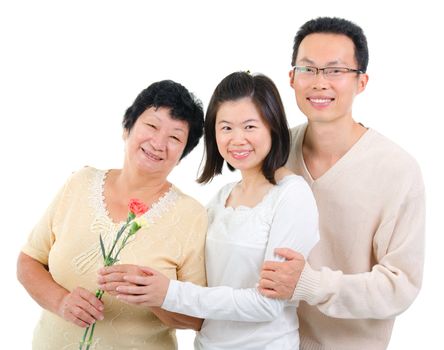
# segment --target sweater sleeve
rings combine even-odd
[[[378,228],[373,240],[374,257],[377,262],[369,272],[353,274],[347,274],[324,267],[319,271],[314,270],[307,262],[294,293],[292,300],[303,300],[312,305],[316,305],[321,312],[328,316],[337,318],[360,319],[364,318],[381,319],[391,318],[404,311],[413,302],[419,291],[422,279],[424,252],[425,208],[424,190],[419,193],[406,198],[395,216]]]
[[[256,288],[238,289],[226,286],[210,287],[201,287],[188,282],[170,281],[169,288],[162,307],[166,310],[203,318],[219,320],[258,322],[269,321],[278,317],[281,313],[287,302],[262,296]],[[276,260],[274,253],[275,248],[288,246],[307,254],[318,240],[318,223],[316,204],[308,185],[301,181],[293,183],[283,193],[282,197],[276,204],[265,255],[265,260]]]

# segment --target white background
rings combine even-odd
[[[169,78],[182,83],[204,101],[205,109],[215,85],[226,75],[238,69],[264,73],[274,80],[281,92],[290,125],[300,124],[305,119],[297,109],[288,81],[293,38],[299,26],[311,18],[327,15],[344,17],[361,25],[367,34],[370,52],[369,83],[366,91],[356,99],[354,111],[355,119],[391,138],[416,157],[422,168],[427,191],[427,249],[423,289],[412,307],[398,318],[389,349],[430,349],[440,347],[443,328],[442,248],[443,244],[442,205],[444,175],[441,164],[444,147],[442,130],[443,68],[441,13],[433,1],[387,1],[380,3],[353,1],[252,1],[60,1],[14,1],[0,3],[0,64],[1,170],[0,174],[2,235],[1,256],[4,269],[0,300],[2,313],[1,348],[29,349],[34,325],[41,311],[15,279],[16,257],[28,234],[58,189],[72,172],[86,165],[102,168],[121,167],[123,152],[121,117],[140,91],[154,81]],[[205,203],[221,184],[231,180],[234,175],[225,175],[204,188],[194,183],[202,152],[201,145],[173,171],[170,179],[186,192]],[[179,333],[179,349],[192,349],[193,331]]]

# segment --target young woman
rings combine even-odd
[[[206,263],[208,287],[201,287],[191,283],[171,280],[153,269],[141,268],[139,274],[131,273],[128,266],[115,266],[102,270],[99,279],[100,287],[117,294],[117,298],[128,303],[145,306],[160,306],[164,309],[206,319],[195,341],[196,349],[297,349],[299,345],[296,305],[283,301],[266,298],[257,291],[256,287],[263,260],[276,260],[274,249],[280,247],[290,247],[306,256],[318,240],[317,209],[311,190],[304,180],[283,167],[288,158],[290,137],[283,106],[277,89],[272,81],[264,75],[253,75],[243,72],[237,72],[225,77],[215,89],[208,108],[205,123],[206,159],[199,183],[207,183],[216,175],[221,173],[225,161],[231,170],[238,169],[242,175],[241,181],[224,186],[208,205],[209,227],[206,240]]]

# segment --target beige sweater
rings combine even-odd
[[[70,291],[79,285],[93,293],[97,288],[97,270],[104,264],[100,252],[99,235],[102,235],[105,246],[110,247],[121,224],[112,222],[103,201],[103,188],[106,172],[89,167],[85,167],[71,176],[34,229],[22,251],[47,266],[57,283]],[[206,209],[174,186],[144,215],[148,222],[148,226],[141,229],[120,254],[120,263],[129,263],[153,267],[165,274],[170,278],[205,285],[204,248],[207,225]],[[112,349],[151,350],[168,350],[177,348],[174,330],[167,327],[151,312],[147,308],[126,304],[105,293],[103,300],[105,304],[105,320],[97,322],[93,342],[91,349],[98,350]],[[64,320],[51,312],[44,310],[35,330],[32,349],[37,350],[77,350],[84,329]]]
[[[298,312],[300,323],[301,349],[370,350],[387,349],[395,317],[407,309],[419,292],[423,273],[425,216],[424,186],[419,168],[415,160],[399,147],[372,129],[367,130],[361,138],[337,163],[318,179],[313,180],[305,166],[302,155],[302,143],[306,128],[305,124],[292,129],[292,152],[287,166],[297,174],[302,175],[312,188],[318,206],[320,225],[320,241],[311,252],[293,297],[294,300],[302,300]]]

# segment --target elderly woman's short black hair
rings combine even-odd
[[[161,107],[168,108],[173,119],[182,120],[188,123],[189,129],[189,133],[186,145],[182,154],[181,159],[185,157],[198,143],[203,133],[204,115],[201,101],[198,99],[182,85],[171,80],[163,80],[152,84],[142,91],[136,98],[132,105],[125,112],[122,124],[125,130],[130,132],[136,121],[145,110],[153,107],[157,109]]]
[[[290,147],[290,135],[287,121],[283,105],[277,88],[271,79],[264,75],[260,74],[251,74],[247,72],[235,72],[224,78],[217,86],[211,98],[206,114],[204,127],[205,137],[205,161],[202,172],[197,181],[200,183],[207,183],[211,181],[213,177],[222,172],[224,161],[217,148],[215,130],[216,119],[217,113],[222,103],[229,101],[235,101],[246,97],[250,98],[261,114],[261,116],[270,129],[272,143],[270,151],[264,160],[262,167],[262,171],[264,175],[270,183],[275,184],[275,171],[279,168],[285,165],[289,155]],[[228,163],[229,170],[235,169]]]

